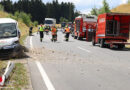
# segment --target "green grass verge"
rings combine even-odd
[[[9,82],[11,82],[13,88],[14,86],[15,90],[20,90],[24,88],[28,88],[27,87],[29,83],[28,76],[27,75],[27,71],[24,65],[25,64],[17,63],[16,62],[15,67],[12,74],[11,74]],[[9,85],[8,87],[10,87]]]

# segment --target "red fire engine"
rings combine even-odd
[[[106,14],[102,14],[98,16],[98,25],[96,31],[94,36],[93,34],[93,38],[92,43],[93,45],[98,44],[100,44],[100,47],[110,46],[111,48],[113,47],[117,47],[121,49],[125,47],[125,44],[130,44],[126,42],[129,38],[130,22],[130,14],[114,13],[104,13]]]
[[[83,15],[85,16],[80,16],[76,18],[75,19],[75,23],[74,34],[74,38],[80,40],[84,38],[86,38],[87,41],[91,41],[92,39],[92,34],[94,29],[95,31],[97,22],[97,17],[95,16],[87,16]]]

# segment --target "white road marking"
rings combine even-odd
[[[30,48],[33,49],[32,37],[31,35],[30,40]]]
[[[44,69],[39,61],[36,61],[37,66],[40,72],[45,83],[48,89],[49,90],[55,90],[55,89],[47,75]]]
[[[89,53],[90,53],[90,51],[81,47],[77,47],[80,49]]]

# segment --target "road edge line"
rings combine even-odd
[[[55,89],[51,82],[44,69],[39,61],[35,61],[39,70],[41,74],[42,78],[44,81],[48,89],[49,90],[55,90]]]

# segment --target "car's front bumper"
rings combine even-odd
[[[17,55],[20,50],[20,44],[13,44],[15,45],[5,46],[0,48],[0,58],[2,58],[15,57],[16,55],[16,53]]]

